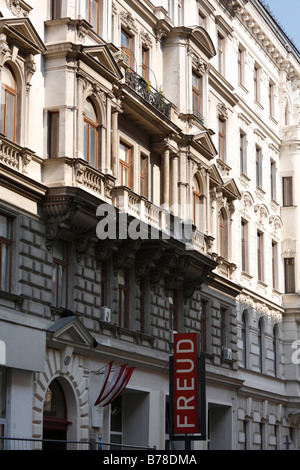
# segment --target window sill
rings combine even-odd
[[[19,295],[9,292],[1,290],[0,291],[0,305],[5,306],[12,308],[21,307],[25,299],[23,296]]]

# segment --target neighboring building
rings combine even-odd
[[[207,439],[193,443],[196,449],[267,449],[300,448],[299,359],[298,232],[298,177],[300,85],[299,53],[260,0],[113,1],[99,0],[44,0],[33,2],[0,0],[1,81],[0,152],[0,394],[0,436],[87,442],[101,438],[102,442],[162,449],[184,448],[184,442],[169,440],[169,356],[173,354],[174,332],[197,332],[206,363]],[[108,406],[95,405],[108,363],[125,364],[135,369],[124,392]],[[6,440],[0,446],[9,448],[11,441]]]

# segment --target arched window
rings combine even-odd
[[[16,115],[17,105],[16,107],[17,99],[17,87],[15,78],[13,74],[8,66],[4,65],[2,72],[1,95],[0,127],[0,132],[7,136],[6,137],[12,141],[16,141]]]
[[[195,226],[199,229],[200,229],[201,217],[201,193],[200,184],[198,178],[194,175],[193,182],[193,221]]]
[[[87,162],[92,166],[96,168],[98,167],[98,129],[98,123],[96,113],[93,105],[91,101],[87,100],[85,103],[84,110],[85,115],[84,118],[84,156]]]
[[[248,349],[247,342],[247,322],[246,315],[247,314],[243,313],[242,318],[242,362],[244,367],[248,367],[247,350]]]
[[[223,258],[227,258],[228,253],[227,252],[227,217],[223,209],[221,209],[219,215],[219,244],[220,254]]]
[[[264,337],[263,321],[264,320],[260,319],[258,325],[258,363],[260,372],[264,371],[263,370],[263,355],[264,353],[263,348],[264,340],[263,335]]]
[[[278,358],[279,360],[278,343],[279,340],[278,335],[278,327],[276,324],[273,329],[273,355],[274,353],[273,366],[274,376],[277,377],[278,375],[278,367],[279,363]]]

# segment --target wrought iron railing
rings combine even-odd
[[[169,118],[172,104],[169,100],[166,99],[162,91],[158,90],[151,86],[150,82],[146,80],[132,69],[127,67],[125,74],[125,83],[134,91],[140,96],[144,99],[165,116]]]

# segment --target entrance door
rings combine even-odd
[[[52,381],[47,390],[44,403],[43,424],[43,440],[51,440],[55,442],[43,441],[43,450],[66,450],[67,431],[69,423],[67,419],[67,409],[65,396],[62,387],[57,379]]]

